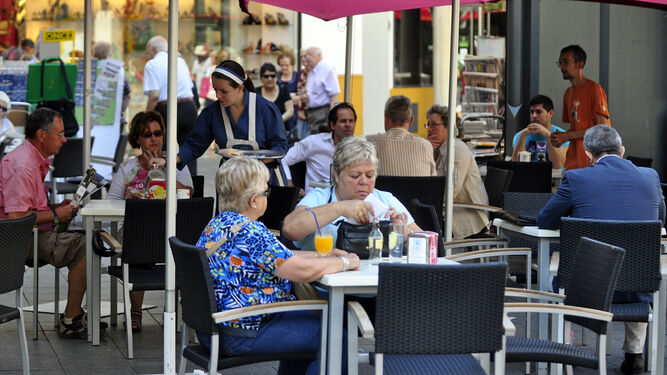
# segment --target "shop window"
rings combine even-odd
[[[433,82],[433,36],[431,7],[394,12],[394,87],[427,86],[432,86]]]

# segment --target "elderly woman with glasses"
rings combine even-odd
[[[166,167],[166,162],[162,150],[165,128],[161,115],[155,111],[138,112],[130,122],[128,139],[132,147],[141,149],[141,156],[131,159],[121,164],[113,176],[107,198],[116,200],[131,199],[147,199],[145,184],[149,171],[153,169],[162,169]],[[132,332],[140,332],[142,328],[142,307],[144,291],[130,291]],[[177,172],[177,189],[188,189],[191,196],[193,192],[193,182],[187,166],[182,170]]]
[[[360,137],[347,137],[336,146],[333,157],[333,173],[332,180],[336,183],[329,188],[317,188],[310,191],[299,203],[295,210],[285,218],[283,229],[284,234],[303,250],[314,250],[314,236],[318,226],[332,229],[335,244],[339,222],[346,219],[364,223],[370,222],[375,214],[372,205],[364,200],[371,194],[391,209],[387,215],[393,221],[402,220],[406,225],[406,234],[421,230],[402,203],[390,193],[375,189],[375,180],[377,175],[378,163],[375,148],[371,143]]]
[[[235,157],[223,164],[217,172],[216,183],[220,213],[208,223],[196,245],[211,251],[208,258],[218,310],[222,311],[254,305],[281,302],[295,299],[292,288],[292,282],[310,282],[318,279],[325,274],[357,269],[360,265],[358,256],[339,250],[334,250],[325,257],[317,257],[315,252],[290,251],[257,219],[265,213],[269,191],[269,170],[258,160],[245,157]],[[291,351],[319,351],[321,321],[316,312],[298,311],[248,317],[235,321],[223,323],[222,351],[229,354],[269,353]],[[317,373],[318,361],[281,361],[278,374]],[[210,348],[210,336],[198,334],[199,342]]]

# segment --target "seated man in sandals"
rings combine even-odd
[[[39,252],[39,260],[50,264],[58,268],[67,266],[69,270],[68,278],[68,299],[64,314],[60,317],[58,333],[61,337],[87,339],[87,316],[81,305],[86,285],[85,237],[83,233],[53,231],[58,223],[70,221],[77,214],[77,209],[69,204],[69,200],[65,200],[59,204],[48,204],[44,182],[50,163],[49,157],[58,153],[62,144],[66,142],[62,117],[59,113],[47,108],[39,108],[29,116],[25,128],[25,141],[4,157],[0,163],[0,219],[22,217],[33,213],[37,214],[36,223],[40,229],[38,240]],[[26,251],[27,259],[33,261],[33,244]],[[101,323],[99,328],[106,329],[107,323]]]

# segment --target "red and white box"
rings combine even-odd
[[[415,232],[408,235],[408,263],[413,264],[437,264],[438,234],[434,232],[426,231],[421,232]]]

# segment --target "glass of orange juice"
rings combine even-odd
[[[329,228],[321,228],[320,231],[316,232],[314,242],[316,251],[322,256],[326,256],[329,252],[330,253],[333,247],[333,231]]]

